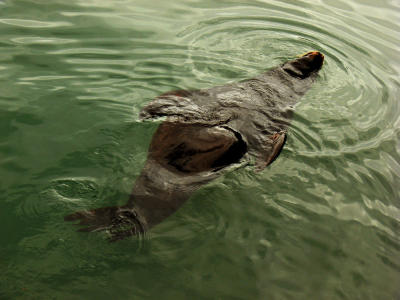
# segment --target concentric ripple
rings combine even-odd
[[[398,299],[400,273],[400,101],[399,26],[400,8],[398,1],[326,0],[274,1],[146,0],[0,1],[0,203],[0,237],[1,271],[0,298],[83,298],[172,299],[214,299]],[[147,156],[147,148],[158,123],[138,122],[139,110],[160,93],[180,89],[201,89],[249,78],[309,50],[320,50],[325,56],[325,63],[314,86],[296,107],[285,147],[278,160],[263,172],[257,173],[249,166],[234,170],[200,190],[174,215],[152,230],[147,237],[106,245],[104,235],[76,233],[75,226],[63,222],[64,216],[78,210],[125,204]]]
[[[396,32],[397,25],[389,22],[381,23],[362,5],[328,1],[314,5],[300,1],[292,5],[279,1],[271,5],[240,5],[229,9],[221,8],[203,9],[201,20],[186,27],[177,34],[183,44],[189,44],[189,62],[197,79],[207,83],[220,83],[239,78],[244,78],[261,71],[297,54],[313,49],[323,52],[326,57],[326,63],[316,87],[299,106],[297,112],[299,116],[295,119],[291,133],[289,147],[293,147],[294,159],[320,176],[321,171],[314,167],[322,160],[332,165],[340,165],[340,170],[331,173],[336,182],[347,177],[350,189],[360,189],[358,197],[362,210],[367,214],[370,209],[380,211],[377,207],[371,207],[366,200],[387,199],[383,202],[392,207],[400,195],[398,191],[391,187],[398,179],[398,174],[385,171],[389,158],[398,171],[399,154],[395,141],[397,128],[393,125],[399,122],[399,104],[397,100],[399,66],[395,61],[399,38]],[[382,182],[382,190],[373,196],[362,191],[362,186],[368,183],[365,178],[370,178],[371,182]],[[340,210],[335,209],[335,203],[341,199],[345,202],[347,191],[333,191],[339,200],[329,202],[337,212],[336,216],[340,218]],[[381,10],[386,19],[394,19],[396,14],[388,10]],[[374,218],[370,216],[369,224],[375,223]],[[302,176],[309,177],[311,173],[305,172]],[[243,17],[243,10],[249,13]],[[355,180],[359,186],[353,186]],[[395,182],[389,182],[391,177]]]

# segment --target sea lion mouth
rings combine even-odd
[[[286,63],[282,66],[283,70],[290,74],[290,75],[295,77],[299,77],[303,79],[308,77],[312,74],[317,73],[321,68],[323,64],[324,60],[324,55],[318,51],[311,51],[302,55],[298,58],[294,60],[290,61]]]

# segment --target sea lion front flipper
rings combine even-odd
[[[160,96],[154,99],[143,108],[139,115],[140,120],[156,120],[160,118],[167,117],[167,119],[176,121],[181,123],[194,124],[203,124],[208,127],[226,124],[234,117],[231,112],[220,108],[216,109],[206,105],[200,104],[196,100],[195,102],[196,97],[205,97],[206,92],[181,90],[163,94]]]
[[[165,93],[157,97],[150,102],[144,107],[140,113],[140,120],[147,120],[156,119],[162,117],[182,117],[192,119],[198,119],[204,117],[205,112],[203,108],[202,108],[197,105],[190,99],[191,93],[190,91],[180,90],[181,91],[176,91]]]
[[[260,158],[256,164],[256,171],[261,171],[266,167],[272,163],[279,155],[281,152],[286,141],[287,137],[285,132],[281,131],[276,133],[270,137],[270,141],[272,145],[271,145],[267,156],[262,159],[262,161]]]

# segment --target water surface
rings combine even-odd
[[[397,1],[334,0],[306,1],[164,1],[124,0],[68,1],[23,0],[0,2],[0,299],[398,299],[400,295],[400,127],[399,32],[400,6]],[[138,122],[138,113],[143,106],[159,94],[173,89],[199,89],[249,78],[309,50],[318,50],[325,54],[325,65],[312,89],[297,106],[286,146],[279,159],[262,173],[254,173],[251,166],[232,171],[198,191],[178,212],[155,228],[143,239],[134,238],[110,244],[105,233],[77,233],[73,224],[63,222],[64,215],[78,210],[125,203],[144,162],[151,137],[158,124]]]

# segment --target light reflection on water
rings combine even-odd
[[[0,298],[110,298],[116,295],[131,299],[162,298],[313,299],[395,299],[399,297],[400,243],[398,232],[400,219],[400,175],[399,30],[400,5],[395,1],[173,1],[75,1],[70,3],[34,1],[0,2],[0,168],[1,262]],[[145,160],[147,147],[157,124],[138,123],[137,118],[142,106],[156,96],[169,90],[204,88],[248,78],[310,49],[324,52],[326,62],[314,87],[297,106],[286,146],[279,159],[262,173],[254,173],[250,166],[230,172],[196,193],[181,210],[152,231],[144,240],[133,239],[113,244],[105,243],[104,235],[75,233],[73,225],[63,223],[63,216],[76,210],[124,203]]]

